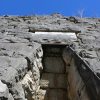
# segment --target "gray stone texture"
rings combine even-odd
[[[67,78],[66,74],[59,74],[47,73],[43,73],[41,79],[40,83],[40,87],[45,89],[46,88],[55,88],[66,89],[67,88],[67,84],[66,80],[67,82]]]
[[[3,83],[7,85],[7,87],[10,91],[10,93],[7,93],[6,98],[8,98],[8,100],[13,100],[18,97],[14,95],[16,91],[19,93],[18,89],[16,89],[17,84],[20,84],[17,82],[22,81],[22,80],[26,74],[29,74],[29,77],[31,77],[35,83],[34,83],[36,86],[39,86],[40,71],[43,69],[41,62],[42,57],[43,53],[40,42],[41,43],[59,43],[63,42],[66,44],[71,44],[75,47],[75,51],[85,60],[93,71],[98,75],[100,74],[100,25],[100,19],[98,18],[85,18],[73,17],[69,17],[63,16],[59,14],[51,14],[53,15],[43,16],[0,16],[0,79]],[[77,37],[77,41],[73,41],[73,43],[71,40],[67,41],[65,37],[60,38],[61,40],[51,38],[46,39],[46,38],[41,39],[35,38],[31,35],[36,31],[40,31],[65,32],[75,32]],[[2,98],[5,98],[6,91],[6,89],[3,97],[0,95],[1,100],[3,100]],[[21,100],[27,100],[24,95],[22,95]],[[24,90],[23,88],[20,88],[24,86],[22,86],[18,85],[18,88],[22,89],[22,94]],[[33,75],[31,75],[27,72],[31,70],[32,74]],[[30,79],[26,78],[27,82]],[[28,83],[26,87],[30,85]],[[12,90],[14,87],[15,91]],[[31,91],[35,92],[34,89]],[[38,91],[38,87],[37,88]]]
[[[65,71],[65,67],[62,59],[60,58],[62,57],[45,57],[44,62],[44,71],[54,73],[64,73]]]

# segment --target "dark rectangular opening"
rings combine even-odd
[[[71,53],[66,48],[67,45],[57,44],[42,44],[43,52],[43,60],[42,58],[43,69],[41,73],[40,84],[39,96],[39,100],[91,100],[88,95],[85,85],[79,73],[75,64],[75,61]]]

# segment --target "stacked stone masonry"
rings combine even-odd
[[[82,58],[96,74],[99,78],[100,76],[100,19],[98,18],[89,18],[69,17],[63,16],[59,14],[51,14],[53,15],[37,16],[1,16],[0,19],[0,100],[38,100],[37,96],[39,92],[38,92],[40,88],[40,74],[43,69],[42,61],[43,53],[41,42],[42,43],[46,42],[51,43],[52,41],[55,43],[63,42],[66,44],[72,45],[76,53],[78,53]],[[55,39],[39,39],[35,40],[32,34],[37,31],[54,32],[75,32],[77,37],[77,41],[73,41],[64,39],[59,40]],[[78,100],[76,99],[70,98],[72,99],[70,100]],[[73,59],[71,63],[74,63]],[[45,72],[43,76],[44,78],[45,76]],[[55,77],[50,75],[49,77]],[[46,73],[47,71],[49,69],[46,69]],[[87,100],[85,99],[80,99],[83,100]],[[63,69],[59,71],[63,71]],[[74,69],[73,69],[71,70],[76,70]]]

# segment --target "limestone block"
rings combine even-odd
[[[46,94],[44,98],[46,98],[43,100],[67,100],[67,91],[60,89],[47,89]]]
[[[63,54],[62,55],[64,60],[66,64],[66,65],[70,65],[72,57],[72,55],[66,48],[63,50]]]
[[[64,73],[65,72],[65,68],[64,63],[62,59],[63,58],[57,57],[45,57],[44,62],[44,71],[46,72],[59,73]]]
[[[47,73],[43,73],[40,81],[40,87],[43,88],[58,88],[67,89],[67,82],[66,79],[67,81],[67,76],[64,74],[57,74]]]
[[[75,33],[73,32],[74,33],[64,32],[34,32],[36,33],[32,33],[31,32],[32,38],[33,41],[37,41],[41,43],[44,42],[48,42],[48,41],[55,42],[62,42],[67,41],[68,43],[68,41],[72,42],[73,41],[77,41],[77,38]],[[43,41],[46,39],[47,41]],[[52,40],[53,40],[54,41],[52,41]]]
[[[5,84],[0,80],[0,100],[7,99],[9,96],[9,91],[7,85]]]

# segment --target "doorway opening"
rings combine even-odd
[[[43,69],[41,73],[40,84],[40,89],[38,95],[39,100],[90,100],[90,99],[86,90],[86,87],[79,73],[78,72],[77,68],[75,64],[74,58],[73,58],[71,53],[66,49],[66,45],[43,44],[42,46],[43,50],[43,59],[42,61],[43,65]]]

